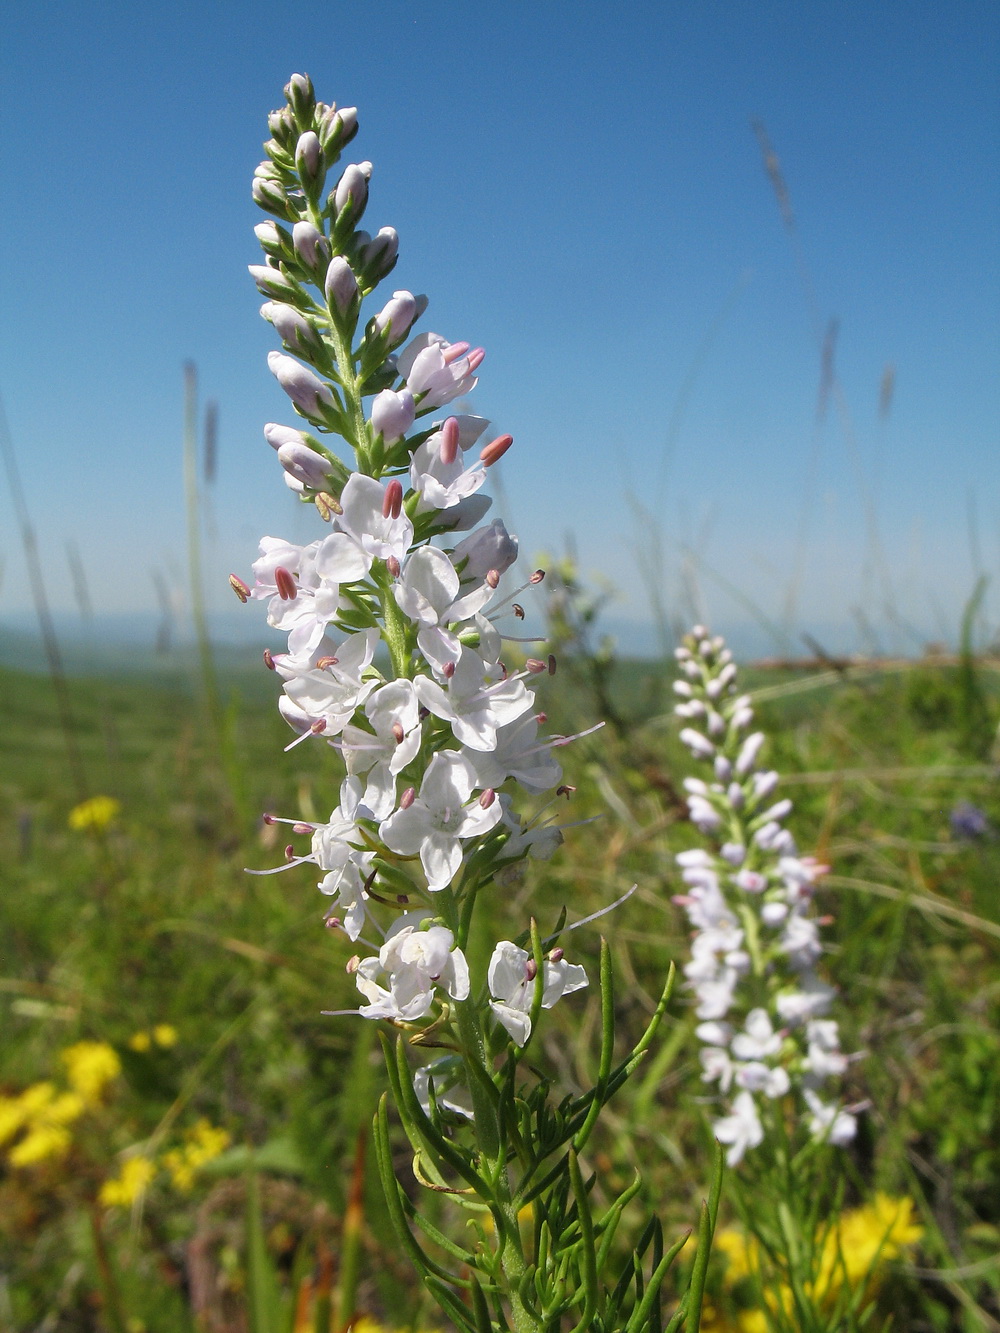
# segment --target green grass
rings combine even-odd
[[[319,1012],[354,1006],[356,993],[343,967],[351,948],[322,929],[323,900],[308,866],[261,878],[243,870],[281,864],[286,834],[259,824],[260,810],[323,820],[336,800],[339,762],[318,742],[281,754],[289,734],[273,709],[278,683],[261,668],[223,674],[240,697],[230,711],[231,760],[242,790],[226,782],[198,698],[180,682],[126,675],[70,681],[79,739],[91,789],[120,799],[122,815],[104,838],[70,831],[66,818],[75,801],[49,683],[43,677],[0,670],[2,921],[0,1092],[11,1094],[59,1069],[59,1050],[82,1037],[107,1040],[124,1054],[124,1075],[105,1110],[88,1120],[66,1162],[33,1171],[0,1167],[0,1328],[171,1330],[192,1327],[191,1256],[201,1252],[223,1297],[238,1307],[255,1272],[247,1260],[247,1166],[260,1182],[261,1230],[282,1282],[335,1256],[361,1125],[367,1123],[384,1078],[371,1053],[372,1025]],[[956,842],[948,818],[958,800],[975,802],[1000,831],[1000,799],[994,766],[995,692],[982,674],[923,666],[802,690],[791,673],[760,672],[743,682],[770,695],[759,711],[787,792],[797,803],[791,826],[803,850],[816,850],[834,869],[819,898],[832,918],[828,970],[840,989],[845,1048],[868,1053],[851,1068],[849,1097],[873,1103],[846,1161],[848,1203],[872,1187],[914,1196],[926,1229],[916,1273],[900,1271],[890,1291],[898,1330],[968,1330],[996,1326],[1000,1230],[1000,838]],[[648,664],[618,664],[611,673],[622,722],[561,752],[568,782],[578,787],[564,818],[596,820],[572,831],[558,856],[505,893],[471,952],[474,967],[498,936],[522,927],[528,901],[554,916],[563,903],[577,919],[638,884],[638,893],[602,927],[614,940],[620,1029],[635,1037],[655,1002],[667,962],[686,953],[672,854],[697,840],[678,794],[691,764],[677,740],[660,671]],[[592,1166],[620,1189],[640,1163],[669,1233],[690,1225],[710,1174],[691,1021],[685,1000],[674,1006],[664,1045],[623,1094],[591,1148]],[[88,1200],[120,1164],[116,1154],[162,1130],[164,1146],[202,1116],[228,1129],[234,1146],[185,1196],[156,1183],[141,1216],[107,1215],[96,1246]],[[416,1308],[406,1269],[395,1249],[372,1171],[366,1174],[362,1302],[397,1317]],[[570,998],[545,1020],[543,1053],[572,1087],[590,1075],[598,1017],[595,994]],[[591,720],[586,671],[569,667],[545,687],[544,706],[557,728]],[[173,1024],[181,1040],[155,1057],[128,1051],[129,1036],[156,1023]],[[584,962],[596,959],[597,929],[571,937]]]

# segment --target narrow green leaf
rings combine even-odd
[[[578,1322],[571,1333],[585,1333],[597,1311],[599,1298],[598,1275],[593,1224],[588,1192],[582,1177],[576,1152],[571,1148],[568,1154],[569,1175],[576,1203],[582,1241],[581,1245],[584,1287],[584,1309]]]
[[[247,1276],[247,1304],[251,1333],[279,1333],[283,1313],[277,1274],[267,1249],[260,1196],[259,1177],[251,1169],[246,1178],[247,1207],[246,1218]]]

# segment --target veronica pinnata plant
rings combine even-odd
[[[430,331],[410,336],[427,299],[399,289],[369,314],[364,304],[396,264],[398,238],[391,227],[372,235],[358,226],[368,206],[371,163],[345,165],[330,189],[326,178],[357,131],[356,112],[317,102],[309,78],[295,74],[285,90],[287,105],[271,114],[267,158],[255,173],[254,198],[273,217],[256,228],[266,261],[250,269],[285,351],[270,353],[269,366],[308,430],[270,422],[263,431],[293,492],[314,507],[327,532],[304,547],[270,535],[262,539],[252,585],[231,579],[241,600],[265,599],[269,624],[288,633],[287,652],[264,654],[284,683],[279,709],[300,743],[324,744],[341,766],[338,802],[323,825],[286,820],[307,846],[287,848],[287,866],[311,864],[331,902],[326,923],[362,949],[346,962],[360,993],[359,1015],[394,1027],[396,1042],[385,1041],[392,1103],[413,1148],[416,1181],[452,1196],[474,1225],[446,1235],[415,1205],[394,1175],[387,1099],[374,1119],[379,1165],[394,1225],[420,1276],[458,1327],[471,1330],[598,1330],[662,1330],[660,1287],[684,1239],[667,1248],[655,1217],[611,1274],[621,1214],[641,1183],[618,1195],[600,1189],[582,1159],[602,1107],[632,1073],[652,1041],[669,999],[672,973],[646,1033],[616,1062],[610,950],[601,957],[603,1035],[596,1084],[582,1095],[556,1098],[546,1077],[524,1063],[544,1010],[589,984],[586,971],[564,955],[565,913],[546,934],[534,920],[510,923],[510,938],[497,941],[484,977],[472,974],[466,956],[478,899],[521,878],[526,858],[551,856],[563,837],[550,812],[553,794],[568,794],[554,751],[574,737],[546,735],[533,684],[556,669],[554,659],[530,658],[515,672],[501,661],[506,627],[524,617],[515,591],[500,588],[517,557],[517,541],[499,520],[481,525],[491,502],[482,491],[489,469],[513,444],[510,434],[489,438],[485,419],[442,410],[473,389],[484,352]],[[696,1327],[719,1186],[717,1173],[687,1291],[666,1327]],[[417,1068],[413,1057],[428,1047],[445,1053]],[[349,462],[329,446],[333,436],[347,444]]]

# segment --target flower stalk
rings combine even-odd
[[[287,634],[287,650],[265,656],[283,683],[279,709],[299,743],[325,745],[339,769],[338,801],[325,824],[286,820],[309,847],[290,846],[286,867],[312,865],[328,898],[327,926],[368,951],[346,962],[361,998],[357,1014],[397,1031],[383,1042],[390,1089],[374,1116],[375,1153],[394,1227],[421,1280],[460,1330],[643,1332],[663,1327],[664,1280],[680,1245],[665,1250],[655,1218],[623,1261],[613,1242],[633,1185],[598,1213],[595,1175],[581,1157],[604,1106],[640,1063],[663,1015],[668,993],[638,1045],[616,1066],[611,951],[602,945],[602,1048],[595,1086],[561,1101],[523,1059],[546,1011],[588,983],[586,970],[564,956],[565,912],[550,932],[533,920],[496,944],[485,976],[473,976],[465,956],[478,902],[524,875],[526,860],[549,858],[563,840],[560,827],[542,819],[545,793],[564,788],[553,751],[577,737],[545,736],[535,688],[556,664],[529,658],[521,671],[506,667],[499,614],[518,593],[501,586],[517,555],[517,540],[498,519],[479,527],[491,504],[483,490],[488,468],[512,448],[511,435],[488,436],[486,420],[448,408],[474,388],[483,350],[413,329],[427,299],[399,289],[370,317],[364,303],[397,262],[398,238],[391,227],[373,237],[358,225],[368,205],[371,163],[347,164],[325,197],[326,179],[357,130],[356,111],[318,103],[308,77],[295,74],[286,89],[286,106],[271,114],[267,158],[255,173],[254,198],[273,219],[256,228],[266,262],[249,268],[285,350],[269,354],[269,366],[307,430],[271,422],[264,428],[291,491],[316,509],[326,531],[305,547],[266,535],[250,582],[232,580],[240,601],[264,600],[270,626]],[[471,1224],[446,1234],[412,1199],[394,1173],[390,1104],[411,1144],[415,1181],[450,1198]],[[691,1286],[673,1316],[694,1329],[700,1297]],[[707,1246],[719,1201],[716,1184],[704,1226]],[[521,810],[523,800],[543,803],[535,815]],[[445,1052],[416,1065],[426,1047]]]

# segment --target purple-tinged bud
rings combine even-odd
[[[262,306],[260,312],[263,318],[272,324],[283,341],[293,350],[305,352],[321,346],[321,338],[318,331],[306,316],[292,306],[282,302],[269,301]]]
[[[379,334],[388,331],[388,340],[391,345],[396,345],[405,338],[418,313],[418,303],[413,294],[405,290],[393,292],[392,297],[373,319]]]
[[[271,422],[265,425],[263,431],[267,443],[277,452],[284,444],[296,444],[305,445],[307,441],[304,433],[294,428]]]
[[[313,224],[306,221],[299,221],[294,224],[292,231],[293,243],[297,257],[309,268],[320,268],[326,261],[329,254],[329,247],[325,237]]]
[[[248,270],[253,278],[260,292],[264,295],[283,302],[296,291],[296,286],[291,278],[279,270],[267,265],[248,265]]]
[[[271,113],[268,118],[268,126],[271,133],[278,142],[285,145],[295,132],[294,120],[288,108],[282,108]]]
[[[281,175],[277,167],[270,160],[264,160],[258,164],[254,171],[254,179],[278,182],[281,180]]]
[[[342,175],[333,195],[333,210],[334,218],[338,223],[346,208],[346,218],[353,223],[361,217],[366,207],[368,196],[368,183],[372,170],[372,165],[369,161],[362,163],[349,165]]]
[[[295,154],[296,169],[303,181],[314,182],[320,173],[322,161],[322,150],[318,136],[312,131],[307,131],[300,136],[296,145]]]
[[[267,253],[276,257],[280,257],[282,252],[281,235],[275,223],[270,221],[265,221],[255,226],[254,231],[257,238],[262,247]]]
[[[376,435],[381,434],[386,444],[392,444],[405,435],[412,425],[415,418],[415,406],[412,393],[407,389],[396,391],[387,389],[380,392],[373,400],[371,411],[371,423]]]
[[[271,671],[277,670],[276,669],[273,653],[268,647],[263,650],[263,660],[266,668]]]
[[[342,256],[336,256],[329,262],[325,281],[325,292],[328,303],[343,315],[349,311],[358,294],[357,280],[347,260]]]
[[[295,443],[288,443],[280,446],[278,450],[278,458],[286,472],[313,490],[322,491],[329,483],[330,462],[325,457],[303,444]]]
[[[286,99],[300,125],[306,123],[311,119],[315,104],[315,96],[312,82],[308,75],[297,74],[292,75],[284,90]]]
[[[404,810],[410,808],[415,800],[416,794],[415,789],[411,786],[404,791],[400,799],[400,809]]]
[[[357,109],[352,107],[342,108],[330,107],[321,117],[319,125],[319,138],[329,160],[334,160],[336,154],[353,138],[357,131]]]
[[[283,218],[288,218],[290,210],[288,199],[284,190],[277,181],[255,177],[252,183],[252,197],[258,206]]]
[[[396,230],[391,227],[382,227],[376,236],[364,245],[360,254],[360,262],[366,273],[374,284],[382,280],[393,268],[397,260],[399,240]]]
[[[318,413],[320,405],[333,406],[334,401],[329,388],[313,372],[290,357],[275,351],[268,353],[268,366],[292,401],[306,412]]]
[[[508,533],[502,520],[496,519],[486,527],[475,531],[461,541],[451,554],[451,560],[457,567],[463,559],[467,562],[461,572],[464,579],[480,580],[487,577],[491,571],[500,575],[513,565],[518,555],[518,539]]]
[[[234,573],[229,576],[229,582],[230,586],[241,602],[245,604],[249,599],[251,591],[250,587]]]

